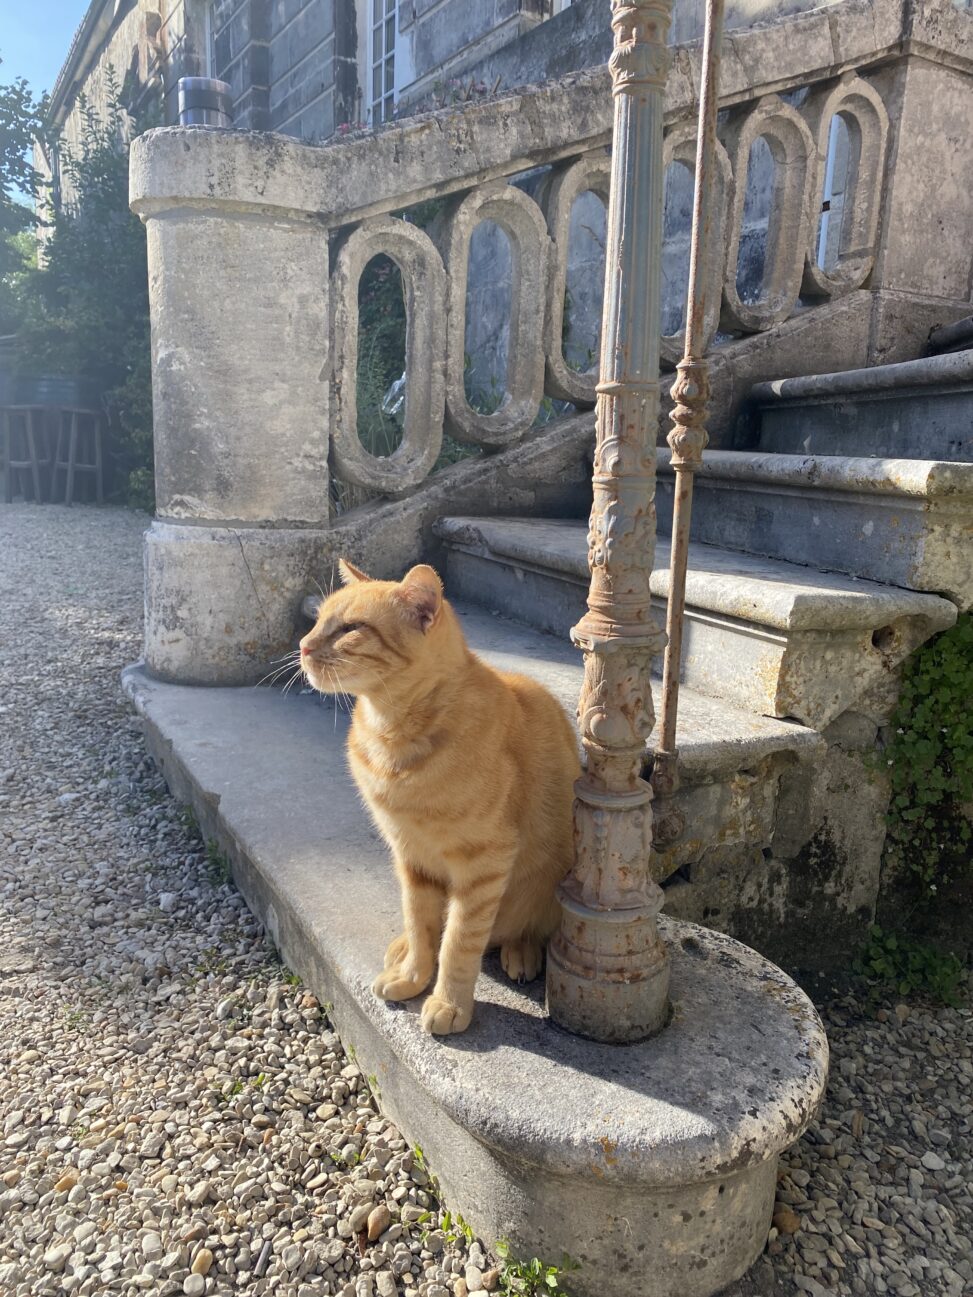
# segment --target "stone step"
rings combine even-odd
[[[692,535],[695,541],[842,573],[908,589],[943,594],[964,610],[973,606],[973,463],[712,450],[705,453],[702,468],[697,472],[692,513]],[[671,526],[674,477],[667,450],[658,451],[657,507],[660,528]]]
[[[973,350],[856,370],[762,382],[752,388],[748,402],[760,426],[755,449],[769,453],[832,455],[863,454],[876,457],[973,462]]]
[[[793,719],[819,730],[850,708],[887,710],[886,686],[902,659],[933,633],[954,623],[956,607],[944,599],[705,545],[690,545],[682,677],[689,688],[761,715]],[[452,597],[470,601],[560,637],[563,642],[584,611],[588,582],[586,525],[573,519],[442,518],[434,528],[447,547],[446,586]],[[668,588],[669,537],[659,535],[651,586],[662,620]]]
[[[582,1268],[570,1280],[577,1297],[626,1297],[647,1256],[666,1256],[667,1295],[712,1292],[724,1283],[701,1283],[698,1276],[716,1253],[725,1279],[736,1278],[764,1245],[774,1201],[778,1154],[800,1136],[821,1100],[827,1074],[828,1044],[814,1007],[788,976],[730,937],[663,916],[659,928],[671,954],[672,1023],[650,1041],[632,1045],[601,1045],[553,1028],[545,1012],[543,979],[521,987],[502,976],[497,955],[488,955],[478,982],[473,1022],[463,1035],[436,1039],[420,1030],[421,997],[400,1005],[384,1004],[369,990],[389,942],[401,929],[398,891],[386,847],[373,827],[348,773],[344,749],[348,718],[313,699],[271,689],[190,687],[161,683],[136,666],[125,672],[124,686],[143,721],[147,744],[176,797],[193,807],[202,835],[226,853],[236,883],[288,966],[299,973],[317,995],[386,1114],[424,1151],[450,1205],[487,1242],[506,1237],[515,1256],[576,1257]],[[518,661],[517,631],[502,637],[495,650]],[[518,664],[544,670],[539,658]],[[469,619],[471,633],[485,615]]]
[[[662,881],[694,863],[707,847],[744,852],[767,845],[773,837],[779,777],[783,771],[821,759],[826,742],[818,732],[798,724],[762,716],[686,687],[680,690],[679,731],[679,787],[676,819],[685,825],[684,831],[653,848],[653,872]],[[452,600],[472,649],[497,669],[530,674],[550,689],[569,715],[574,718],[583,679],[583,660],[566,636],[556,637],[487,611],[476,604]],[[314,620],[321,596],[314,594],[304,599],[304,615]],[[693,916],[706,910],[705,895],[695,897]],[[657,713],[660,707],[659,681],[652,681]],[[651,737],[646,750],[646,774],[650,765],[653,748]]]
[[[929,352],[934,353],[947,353],[973,349],[973,315],[969,315],[932,331],[929,337]]]

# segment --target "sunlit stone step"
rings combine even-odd
[[[682,677],[690,688],[759,714],[796,720],[819,729],[867,698],[869,708],[883,710],[889,699],[874,696],[905,656],[930,635],[955,621],[956,607],[945,599],[695,543],[690,548]],[[465,517],[440,519],[435,530],[447,546],[447,593],[563,637],[584,612],[588,581],[586,524],[573,520]],[[669,538],[659,535],[651,586],[662,618],[668,589]]]

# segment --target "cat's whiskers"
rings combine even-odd
[[[299,662],[292,674],[283,687],[282,694],[286,695],[298,679],[305,675],[304,668]]]
[[[301,657],[301,649],[290,651],[282,657],[272,660],[271,670],[253,686],[258,687],[269,681],[272,686],[279,677],[289,670]]]

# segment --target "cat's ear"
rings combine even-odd
[[[443,595],[442,582],[434,569],[426,565],[418,565],[410,570],[400,582],[400,597],[409,613],[423,632],[427,632],[436,620],[442,606]]]
[[[337,566],[343,584],[348,585],[364,581],[371,581],[372,578],[345,559],[339,557]]]

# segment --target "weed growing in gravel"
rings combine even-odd
[[[559,1266],[547,1265],[536,1257],[526,1261],[519,1261],[511,1258],[509,1244],[504,1240],[499,1240],[494,1248],[502,1263],[499,1291],[505,1297],[561,1297],[566,1297],[560,1286],[561,1274],[579,1269],[578,1263],[565,1255]]]
[[[955,954],[898,933],[887,932],[878,925],[871,925],[868,940],[856,964],[856,969],[871,985],[874,993],[883,988],[893,988],[900,996],[927,995],[945,1004],[956,1007],[960,1004],[959,992],[965,976],[964,965]]]
[[[66,1027],[72,1031],[79,1031],[88,1026],[90,1022],[89,1014],[82,1010],[77,1008],[64,1011],[64,1019]]]
[[[206,850],[207,872],[213,884],[228,884],[232,878],[231,866],[227,855],[221,848],[215,839],[209,839],[206,843]]]
[[[194,836],[201,836],[198,820],[191,805],[187,805],[180,808],[178,812],[178,818],[187,834]]]

